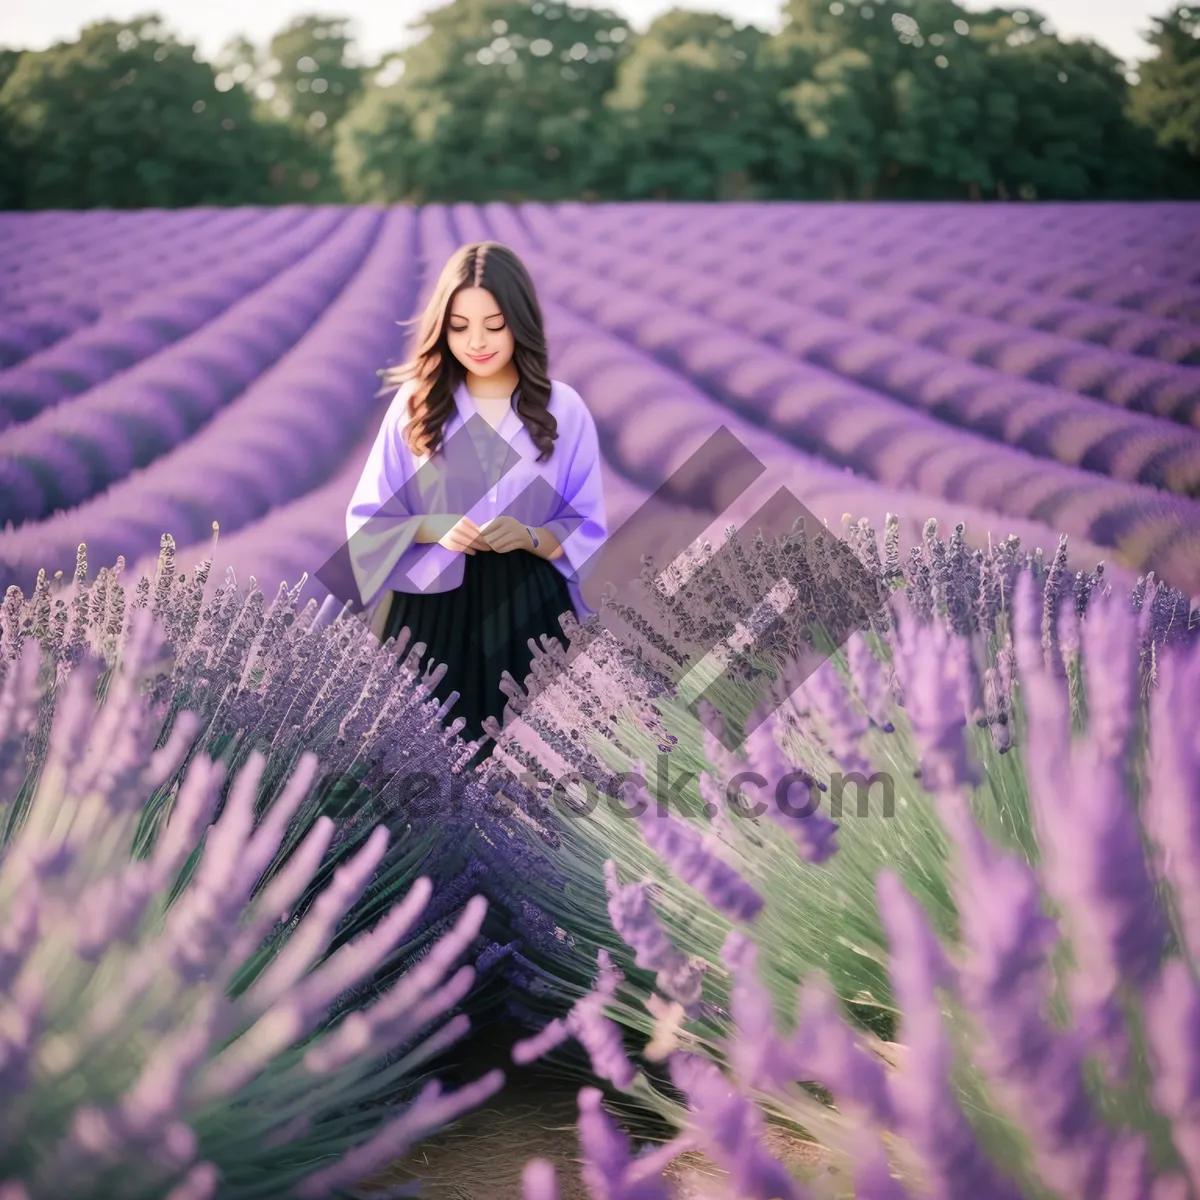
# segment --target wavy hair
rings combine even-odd
[[[379,372],[384,384],[380,394],[411,381],[415,383],[407,405],[411,419],[405,434],[410,449],[418,458],[441,447],[445,423],[456,410],[455,391],[468,372],[448,349],[447,319],[454,296],[465,287],[482,287],[493,295],[514,337],[513,362],[517,369],[516,410],[539,452],[537,462],[550,458],[557,435],[557,421],[548,409],[551,391],[543,317],[532,279],[526,267],[510,248],[493,240],[461,246],[447,261],[420,319],[414,347],[405,363]]]

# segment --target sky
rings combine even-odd
[[[294,16],[314,11],[351,17],[364,61],[375,61],[382,52],[399,48],[414,36],[405,30],[424,13],[443,4],[438,0],[252,0],[79,0],[0,0],[0,46],[40,50],[58,41],[73,40],[84,24],[105,19],[128,19],[151,10],[160,13],[177,34],[211,57],[231,36],[241,33],[260,45]],[[1128,62],[1149,56],[1149,49],[1141,37],[1152,15],[1160,15],[1170,7],[1170,0],[1038,0],[1035,7],[1064,38],[1090,37]],[[780,0],[604,0],[603,6],[620,13],[639,30],[657,15],[673,7],[721,12],[741,23],[751,23],[770,30],[778,28]],[[1016,8],[1002,0],[979,2],[964,0],[966,9],[986,9],[996,4]]]

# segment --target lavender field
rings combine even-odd
[[[408,1194],[475,1200],[1200,1200],[1200,742],[1200,206],[537,205],[0,214],[0,1151],[3,1200],[232,1200]],[[626,639],[563,619],[571,650],[547,640],[478,771],[417,647],[386,647],[329,602],[348,499],[387,405],[376,372],[403,357],[406,322],[454,248],[487,237],[509,244],[531,267],[547,318],[553,376],[579,388],[600,428],[611,530],[638,516],[588,598],[629,622]],[[631,769],[648,791],[655,766],[683,779],[678,814],[577,809],[580,786]],[[784,488],[826,524],[867,582],[856,592],[823,533],[800,524],[742,544],[732,536]],[[754,633],[713,690],[670,639],[714,647],[757,622],[783,579],[798,601]],[[722,425],[766,468],[752,485],[678,468]],[[811,676],[797,667],[835,610],[850,636]],[[658,571],[642,613],[600,589],[635,577],[648,553]],[[748,819],[729,806],[746,777],[782,784]],[[842,771],[872,778],[842,810]],[[800,812],[786,802],[797,778],[817,802]],[[449,1091],[427,1076],[453,1046]],[[681,553],[677,527],[707,531]]]
[[[855,206],[788,204],[481,206],[0,214],[0,585],[30,591],[40,567],[69,576],[81,541],[97,563],[124,557],[131,575],[153,568],[162,532],[172,534],[184,565],[203,558],[219,523],[218,578],[228,565],[266,588],[310,574],[304,597],[325,594],[313,575],[343,542],[343,509],[387,401],[376,397],[378,369],[402,356],[404,331],[394,323],[414,315],[425,284],[457,244],[488,236],[508,243],[530,263],[546,310],[554,374],[579,388],[597,418],[606,462],[611,527],[616,528],[718,425],[727,425],[768,468],[747,494],[726,496],[719,478],[673,500],[725,524],[744,519],[781,484],[836,531],[845,512],[881,528],[886,511],[900,515],[904,542],[915,545],[925,520],[965,524],[968,542],[979,547],[1013,533],[1050,554],[1063,532],[1078,563],[1155,574],[1190,595],[1200,589],[1200,212],[1193,206]]]

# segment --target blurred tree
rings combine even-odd
[[[335,165],[349,198],[361,201],[482,201],[524,198],[553,199],[597,193],[597,150],[611,123],[603,104],[631,36],[626,21],[607,10],[520,0],[454,0],[424,17],[425,36],[383,70],[394,82],[373,85],[338,127]]]
[[[1119,60],[1091,43],[1063,43],[1053,36],[1045,19],[1032,9],[968,12],[953,0],[787,0],[788,21],[771,52],[799,78],[784,94],[811,139],[816,189],[839,198],[993,196],[1064,198],[1135,196],[1149,193],[1160,173],[1153,150],[1125,116],[1128,89]]]
[[[1132,91],[1131,109],[1137,119],[1153,131],[1159,144],[1189,173],[1194,186],[1200,173],[1200,6],[1178,3],[1164,17],[1154,19],[1147,39],[1158,51],[1157,55],[1138,65],[1139,81]]]
[[[354,62],[353,44],[348,35],[347,18],[309,15],[295,18],[262,49],[241,35],[228,40],[215,59],[217,89],[225,91],[239,86],[251,96],[256,118],[275,137],[276,147],[268,173],[275,194],[281,200],[334,203],[345,199],[332,167],[333,132],[337,122],[361,91],[366,70]]]
[[[240,89],[222,92],[215,87],[213,67],[199,60],[192,46],[175,41],[156,16],[146,15],[126,23],[107,21],[86,26],[77,41],[23,54],[0,90],[0,121],[10,128],[12,146],[21,159],[24,204],[29,207],[128,207],[252,203],[270,199],[266,171],[272,144],[253,121],[248,98]]]
[[[604,140],[598,159],[606,184],[603,191],[620,197],[700,200],[745,199],[797,192],[803,182],[801,168],[806,137],[779,100],[782,77],[764,61],[763,52],[771,37],[751,25],[739,29],[720,15],[673,9],[657,18],[620,64],[615,85],[605,102],[614,115],[614,133]]]
[[[291,120],[318,144],[329,140],[331,131],[363,90],[366,72],[364,67],[354,61],[353,43],[347,32],[349,19],[341,17],[306,15],[295,19],[272,38],[264,74],[274,85],[272,103],[277,116]]]
[[[0,108],[0,209],[11,209],[23,207],[24,201],[22,182],[24,171],[14,142],[12,124],[8,113]],[[21,51],[0,47],[0,90],[15,68],[21,56]]]

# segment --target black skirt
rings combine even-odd
[[[473,740],[484,736],[483,719],[490,715],[503,725],[503,710],[509,699],[498,686],[505,669],[523,687],[532,661],[528,638],[540,646],[542,634],[555,637],[566,647],[568,643],[557,617],[573,609],[565,577],[548,561],[523,549],[507,552],[481,551],[465,556],[463,584],[449,591],[435,594],[395,593],[383,635],[384,642],[407,626],[411,635],[407,647],[425,642],[423,666],[444,662],[448,667],[434,694],[444,702],[453,690],[460,694],[447,717],[447,723],[462,715],[467,723],[460,736]],[[489,741],[477,757],[487,756]]]

